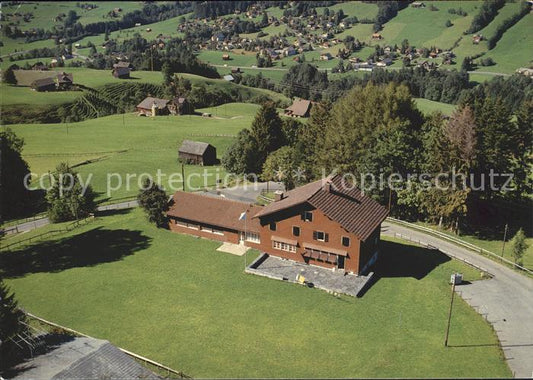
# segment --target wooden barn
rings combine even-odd
[[[114,67],[112,71],[112,73],[113,77],[121,79],[129,79],[130,77],[130,73],[131,69],[128,67]]]
[[[179,159],[183,162],[191,164],[203,165],[205,166],[214,165],[217,163],[216,152],[216,148],[210,144],[204,142],[200,142],[188,140],[184,140],[181,146],[178,151]]]
[[[40,92],[47,91],[55,91],[56,89],[56,83],[52,77],[50,77],[46,78],[38,79],[32,82],[31,85],[32,90]]]

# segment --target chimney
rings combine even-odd
[[[324,191],[328,193],[331,193],[332,191],[332,185],[330,181],[327,181],[324,186]]]
[[[279,190],[277,190],[274,192],[275,198],[274,196],[274,201],[280,201],[284,198],[284,194],[283,191]]]

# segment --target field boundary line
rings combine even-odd
[[[174,373],[182,378],[192,378],[180,371],[175,370],[158,362],[127,350],[120,347],[116,346],[118,349],[129,356],[142,361],[148,363],[165,371]],[[58,328],[67,332],[80,336],[94,339],[98,339],[85,334],[78,331],[58,324],[47,320],[43,318],[36,316],[28,312],[24,311],[27,316],[55,328]]]
[[[487,254],[487,255],[507,264],[513,267],[513,268],[517,268],[530,274],[533,275],[533,271],[515,263],[495,253],[472,244],[458,238],[453,237],[439,231],[434,230],[430,228],[421,226],[398,219],[390,217],[386,219],[391,222],[405,226],[409,228],[423,232],[453,243],[468,249],[474,252],[482,255]]]

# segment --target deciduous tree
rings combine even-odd
[[[142,189],[139,192],[137,199],[141,207],[142,207],[151,223],[155,223],[159,227],[163,227],[166,223],[167,219],[165,213],[168,209],[168,198],[164,190],[160,186],[150,179],[145,179]]]

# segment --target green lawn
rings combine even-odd
[[[108,16],[107,13],[117,7],[122,8],[122,14],[138,9],[142,8],[142,2],[124,1],[119,4],[112,2],[96,2],[98,8],[88,10],[76,7],[76,2],[67,2],[47,1],[45,2],[28,2],[17,5],[6,5],[2,7],[3,13],[33,13],[33,17],[30,22],[26,22],[21,18],[14,16],[8,21],[16,23],[18,28],[22,30],[27,30],[35,28],[48,30],[53,26],[59,27],[63,25],[63,22],[55,22],[54,19],[58,14],[63,13],[68,14],[69,10],[74,10],[78,16],[78,20],[81,24],[85,25],[89,23],[93,23],[114,20]]]
[[[450,335],[450,347],[444,349],[443,344],[450,295],[448,281],[451,273],[459,271],[470,281],[479,278],[479,273],[436,252],[390,240],[384,241],[379,280],[361,298],[335,297],[325,292],[243,273],[244,258],[214,251],[220,243],[177,234],[148,225],[140,209],[103,218],[60,237],[12,252],[2,252],[4,276],[27,311],[148,357],[197,377],[511,377],[510,371],[504,362],[494,333],[489,325],[458,296],[454,305]],[[249,263],[257,254],[249,253],[247,259]]]
[[[445,103],[433,101],[427,99],[421,98],[414,98],[415,102],[419,110],[420,110],[425,114],[431,113],[435,111],[439,111],[446,115],[451,115],[454,110],[456,106],[452,104]]]
[[[451,48],[454,43],[470,25],[472,19],[477,12],[476,8],[483,4],[479,1],[464,2],[462,1],[428,1],[425,8],[414,8],[410,6],[399,12],[398,15],[384,25],[384,29],[381,33],[385,39],[375,43],[383,44],[400,45],[403,39],[408,39],[409,43],[417,47],[427,47],[436,46],[442,49],[446,49]],[[447,12],[451,7],[457,9],[460,7],[468,13],[466,17],[454,15]],[[436,6],[439,11],[429,11],[430,4]],[[444,23],[449,19],[454,25],[447,28]]]
[[[533,61],[533,39],[530,32],[533,28],[533,14],[528,14],[512,27],[506,31],[496,46],[496,47],[486,53],[485,57],[491,57],[496,63],[496,65],[487,67],[479,67],[478,71],[500,72],[512,74],[518,67],[529,67]]]
[[[125,181],[128,173],[138,175],[148,173],[155,175],[158,169],[168,175],[182,172],[177,163],[177,150],[183,139],[189,139],[208,142],[216,146],[219,159],[233,141],[233,137],[219,137],[215,135],[236,135],[241,129],[249,127],[257,109],[258,105],[237,103],[219,107],[219,111],[208,109],[216,117],[208,118],[197,116],[162,116],[154,118],[141,117],[131,114],[109,116],[77,123],[59,124],[41,124],[13,125],[9,126],[19,135],[24,138],[26,144],[23,151],[23,156],[29,164],[32,171],[41,176],[54,168],[60,161],[66,161],[73,165],[89,160],[100,159],[98,161],[75,168],[86,179],[92,173],[91,185],[99,194],[99,199],[106,199],[108,173],[119,173]],[[120,189],[111,193],[111,199],[134,195],[138,192],[138,177],[131,177],[129,190],[125,185]],[[185,174],[202,173],[204,168],[198,166],[186,166]],[[204,167],[210,173],[223,175],[224,171],[220,166]],[[191,186],[200,186],[204,180],[200,178],[196,178],[191,181]],[[208,186],[215,186],[215,177],[210,177],[207,182]],[[111,184],[117,184],[118,177],[110,176]],[[163,184],[168,184],[165,177]]]

